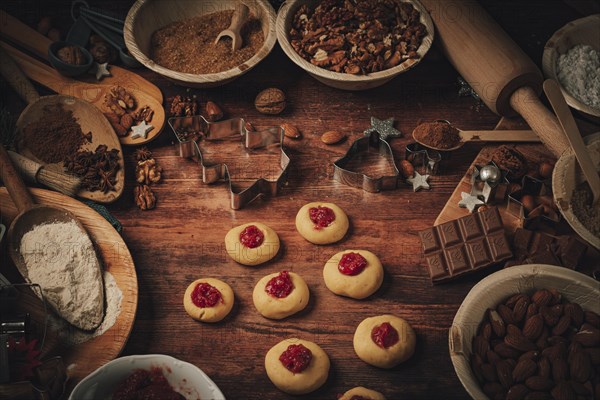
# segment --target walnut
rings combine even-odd
[[[159,182],[161,178],[162,168],[157,165],[155,159],[151,158],[144,161],[138,161],[136,168],[136,180],[138,183],[148,185]]]
[[[82,65],[86,63],[86,58],[82,51],[78,46],[73,45],[69,45],[59,49],[57,52],[57,55],[60,60],[68,64],[77,65]]]
[[[156,204],[156,198],[150,187],[146,185],[138,185],[134,190],[134,196],[136,205],[142,210],[149,210],[154,208]]]
[[[134,120],[138,123],[143,122],[141,121],[151,122],[154,112],[150,107],[146,105],[138,110],[133,116]]]
[[[169,116],[174,117],[189,116],[193,116],[198,114],[198,103],[196,95],[183,97],[181,95],[177,95],[172,98],[169,112]]]
[[[136,101],[134,97],[121,86],[115,86],[111,88],[110,92],[105,95],[105,99],[104,103],[112,112],[116,114],[120,117],[129,112],[133,111],[136,107]]]

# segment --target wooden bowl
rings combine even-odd
[[[537,264],[530,264],[507,268],[492,274],[482,280],[473,287],[465,298],[456,314],[449,333],[449,349],[451,358],[456,374],[466,390],[473,399],[489,399],[482,390],[480,385],[472,370],[470,362],[472,351],[472,342],[480,324],[489,308],[494,308],[513,294],[522,293],[532,294],[538,289],[556,288],[564,298],[570,301],[579,303],[584,310],[589,310],[600,313],[600,304],[597,300],[600,295],[597,281],[590,277],[575,271],[562,267]]]
[[[565,54],[568,50],[577,45],[582,44],[591,46],[595,51],[600,52],[600,42],[598,39],[600,36],[600,14],[596,14],[573,21],[569,23],[553,34],[544,47],[542,62],[543,71],[547,78],[556,80],[561,86],[561,90],[565,98],[568,105],[578,111],[585,117],[597,123],[600,123],[600,109],[592,107],[578,100],[562,87],[557,75],[557,64],[560,55]]]
[[[420,12],[420,22],[426,26],[428,34],[423,39],[422,43],[417,52],[420,58],[407,60],[395,67],[381,71],[364,75],[356,75],[334,72],[314,65],[300,56],[291,45],[288,34],[290,30],[293,17],[299,7],[305,3],[314,8],[320,0],[289,0],[284,3],[278,11],[276,27],[278,41],[283,50],[292,61],[322,83],[335,88],[347,90],[364,90],[381,86],[398,75],[416,66],[428,51],[431,46],[434,35],[434,26],[430,16],[425,7],[417,0],[408,1]]]
[[[263,45],[255,55],[241,65],[226,71],[208,74],[193,74],[174,71],[157,64],[149,57],[150,53],[151,37],[154,31],[174,22],[190,18],[196,16],[234,8],[236,1],[232,0],[199,0],[195,1],[177,0],[164,1],[154,0],[137,0],[129,11],[124,24],[124,36],[126,45],[129,51],[138,61],[151,70],[169,79],[175,83],[186,87],[205,88],[221,86],[234,80],[250,70],[266,57],[272,49],[276,41],[275,26],[276,15],[272,7],[267,0],[243,0],[253,15],[257,17],[261,22],[265,40]]]
[[[573,151],[569,148],[563,154],[556,163],[553,173],[552,180],[552,186],[553,196],[558,207],[565,219],[578,235],[595,248],[600,250],[600,237],[594,236],[579,220],[573,212],[571,201],[574,189],[585,180]],[[600,172],[600,132],[584,137],[588,152],[597,171]]]

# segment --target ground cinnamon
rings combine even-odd
[[[437,122],[423,123],[416,127],[413,135],[420,140],[422,144],[435,149],[448,149],[457,146],[460,142],[459,130],[448,123],[435,121]]]
[[[30,150],[33,155],[42,161],[48,163],[58,163],[75,154],[86,139],[79,124],[73,115],[72,111],[66,110],[60,104],[44,105],[42,116],[37,120],[25,126],[23,130],[23,146]]]

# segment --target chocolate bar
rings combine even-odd
[[[513,254],[505,234],[501,217],[497,208],[493,207],[486,210],[435,226],[419,233],[422,243],[425,257],[432,282],[439,283],[479,270],[489,267],[513,257]]]
[[[513,240],[515,252],[515,256],[514,260],[509,261],[506,266],[510,266],[524,264],[545,264],[562,266],[572,269],[576,269],[587,248],[587,246],[575,238],[567,235],[555,236],[542,232],[519,228],[515,233]]]

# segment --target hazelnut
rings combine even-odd
[[[415,172],[414,167],[410,161],[406,160],[402,160],[400,164],[400,169],[402,174],[405,179],[411,178],[414,176]]]
[[[58,29],[54,28],[50,28],[46,35],[46,36],[53,41],[60,41],[61,39],[61,33]]]
[[[221,108],[215,103],[209,100],[206,104],[206,109],[207,119],[212,122],[218,121],[219,120],[223,118],[223,112]]]
[[[44,16],[42,17],[41,17],[37,25],[37,31],[43,35],[47,35],[47,34],[52,27],[52,21],[50,17],[48,16]]]
[[[524,209],[528,212],[530,212],[535,208],[536,204],[534,197],[531,195],[525,195],[521,198],[521,202],[523,205]]]
[[[86,64],[86,59],[84,54],[81,49],[77,46],[73,45],[69,45],[61,48],[57,52],[57,57],[62,61],[68,64],[75,65],[82,65]]]
[[[539,165],[538,174],[544,179],[550,179],[552,176],[554,168],[553,164],[548,162],[544,162]]]

